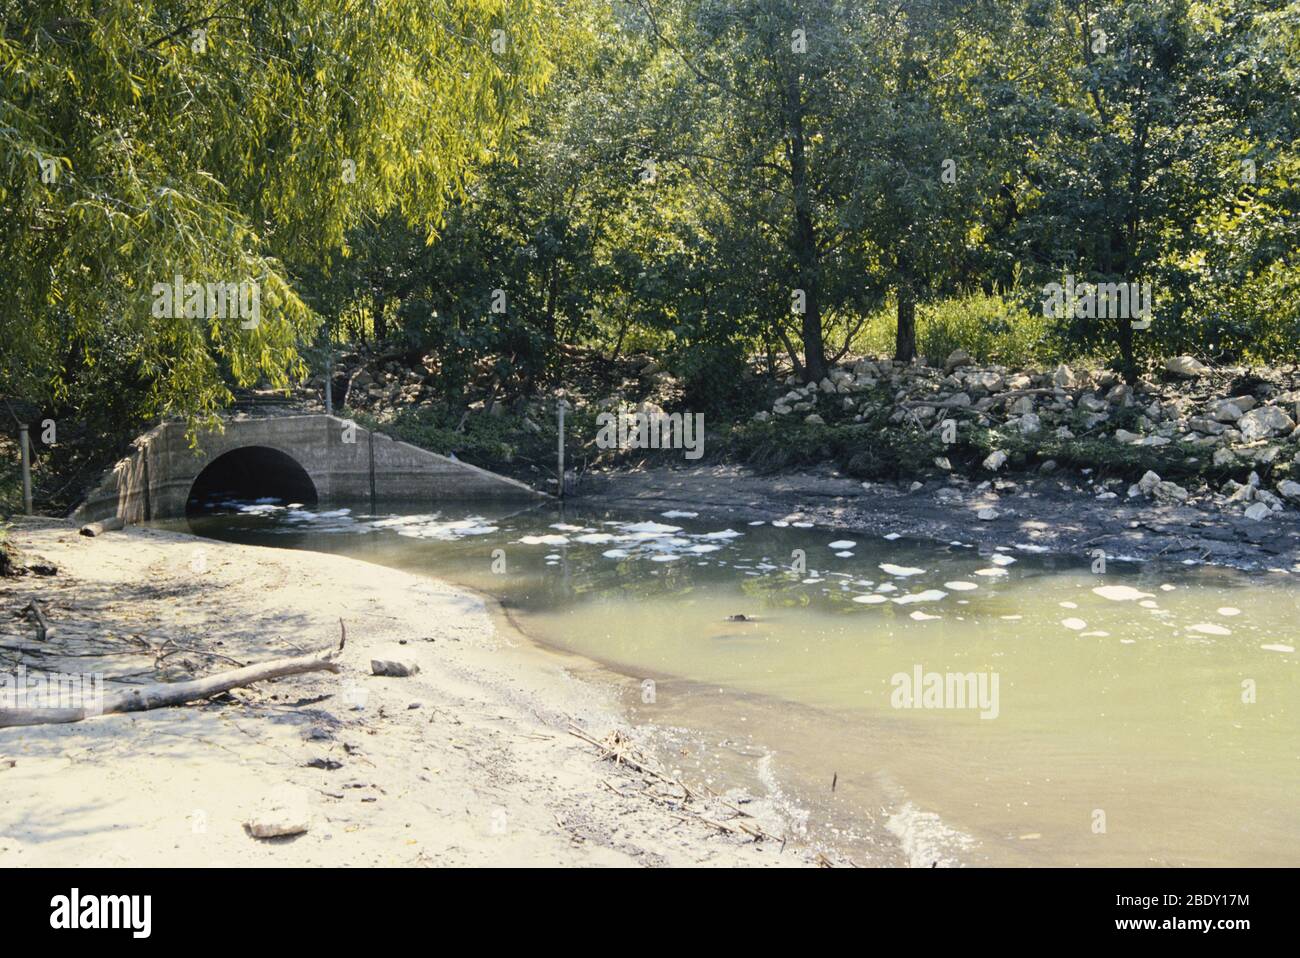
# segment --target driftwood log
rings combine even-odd
[[[152,683],[107,693],[103,697],[102,708],[0,708],[0,727],[10,727],[72,723],[97,715],[141,711],[177,705],[206,698],[236,688],[271,679],[317,671],[340,672],[340,666],[332,659],[337,652],[275,659],[193,680],[173,683]]]
[[[125,525],[124,520],[120,517],[115,516],[101,521],[89,523],[81,527],[79,531],[82,536],[90,537],[94,537],[108,531],[114,531],[123,529]]]

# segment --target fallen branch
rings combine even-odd
[[[173,683],[153,683],[106,694],[100,708],[0,708],[0,727],[10,727],[72,723],[97,715],[143,711],[183,704],[262,681],[321,670],[337,673],[341,667],[332,659],[335,652],[277,659],[189,681]]]

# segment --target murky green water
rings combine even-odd
[[[1116,562],[1095,573],[1086,561],[1047,560],[1011,541],[994,553],[809,527],[709,523],[687,515],[538,510],[506,516],[450,506],[438,514],[313,513],[267,505],[259,513],[192,520],[193,531],[222,539],[338,553],[443,578],[494,594],[529,635],[585,655],[633,678],[635,719],[666,728],[684,772],[722,784],[735,781],[778,801],[812,840],[834,843],[865,864],[1300,865],[1300,671],[1295,650],[1300,597],[1295,573],[1249,577],[1201,567],[1154,568]],[[916,687],[919,707],[908,707],[902,691]]]

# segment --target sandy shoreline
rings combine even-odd
[[[615,728],[630,733],[615,690],[595,669],[518,641],[496,628],[483,599],[440,582],[338,556],[228,544],[137,527],[87,540],[62,521],[38,520],[16,523],[10,534],[19,549],[57,564],[59,575],[0,580],[0,645],[5,669],[95,672],[136,681],[181,680],[251,662],[337,646],[340,617],[348,627],[342,674],[313,673],[238,690],[221,700],[62,725],[0,730],[0,866],[552,865],[625,866],[687,865],[796,866],[813,864],[813,853],[792,843],[760,842],[702,821],[747,824],[781,836],[783,824],[746,796],[685,798],[681,790],[600,758],[596,749],[567,732],[571,721],[600,741]],[[243,827],[272,805],[310,821],[306,834],[267,840],[252,838]],[[15,615],[34,596],[43,601],[55,633],[38,649],[30,626]],[[372,657],[419,664],[419,674],[399,679],[369,675]],[[737,802],[755,817],[737,817]]]

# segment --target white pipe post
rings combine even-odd
[[[23,495],[25,514],[31,516],[33,512],[31,474],[31,458],[29,433],[27,424],[19,424]]]
[[[565,468],[565,452],[564,425],[565,411],[567,404],[562,398],[557,401],[558,431],[557,457],[558,493],[559,497],[563,498],[565,494],[565,484],[564,480]]]

